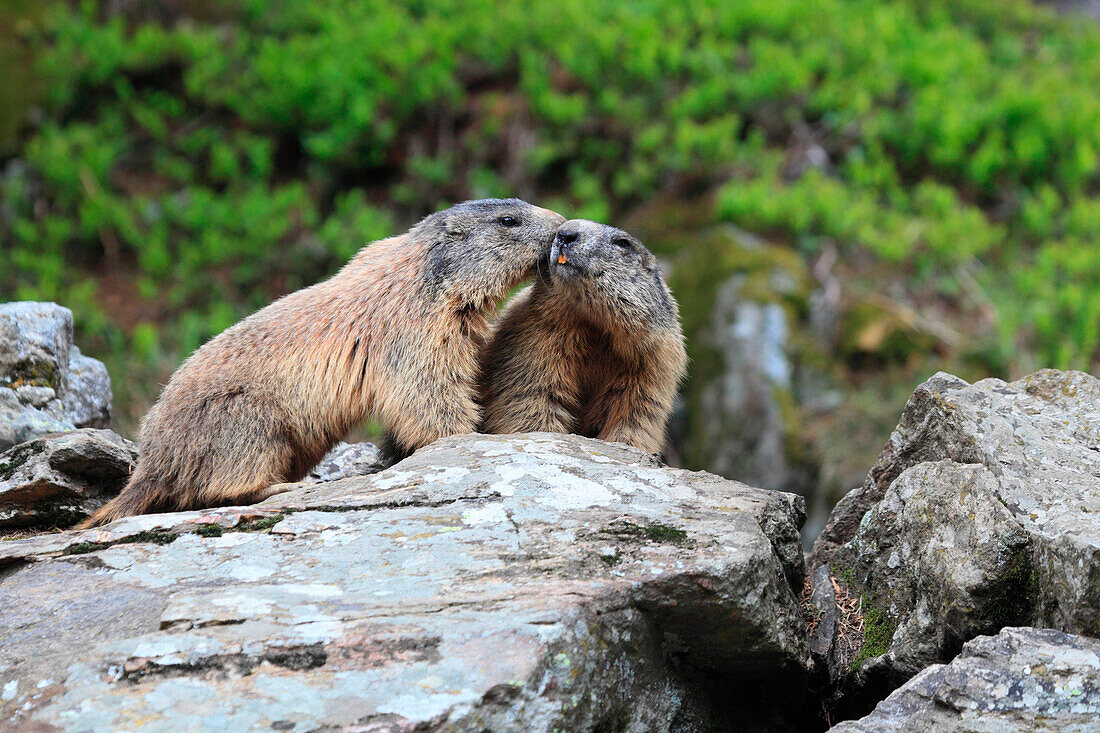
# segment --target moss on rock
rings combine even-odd
[[[53,362],[46,360],[24,359],[11,365],[2,379],[7,387],[14,389],[24,386],[51,387],[56,391],[61,388],[61,375],[59,370]]]
[[[285,518],[284,514],[278,514],[271,516],[262,518],[243,523],[237,527],[237,531],[250,532],[258,532],[267,531]]]
[[[1012,550],[1005,569],[992,585],[996,590],[988,600],[988,607],[991,611],[992,628],[990,633],[994,633],[1007,626],[1018,626],[1029,625],[1032,621],[1039,604],[1038,592],[1039,578],[1031,558],[1029,546],[1025,545]]]
[[[863,610],[864,640],[859,652],[852,663],[851,670],[857,671],[867,659],[883,655],[889,650],[891,641],[896,628],[896,621],[870,601],[867,595],[862,595],[861,602]]]
[[[682,448],[686,466],[710,468],[714,446],[705,425],[713,422],[713,405],[708,405],[703,392],[729,369],[727,356],[715,345],[712,330],[714,323],[716,299],[721,288],[733,278],[739,278],[737,298],[748,302],[777,305],[784,311],[790,334],[789,343],[806,344],[810,341],[796,335],[808,307],[812,279],[797,252],[785,247],[768,244],[730,227],[719,227],[690,235],[669,235],[674,246],[666,244],[665,248],[678,253],[668,279],[679,302],[691,367],[684,393],[691,418]],[[802,423],[792,394],[778,395],[785,408],[784,415],[795,425]],[[785,431],[784,439],[795,454],[803,453],[800,436],[793,435],[797,427]],[[792,463],[802,463],[804,456],[792,455]]]
[[[4,481],[10,478],[21,465],[25,464],[32,456],[42,453],[45,449],[44,444],[39,441],[32,441],[13,448],[0,459],[0,481]]]
[[[605,531],[619,538],[639,538],[658,543],[664,543],[680,545],[689,542],[685,531],[672,526],[657,523],[645,525],[639,525],[627,522],[619,522]]]

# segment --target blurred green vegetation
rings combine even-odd
[[[1100,27],[1011,0],[751,0],[527,1],[505,0],[143,1],[110,3],[12,3],[0,13],[0,68],[8,117],[0,121],[0,299],[55,300],[75,309],[81,347],[109,362],[124,423],[141,414],[173,367],[198,344],[271,299],[331,274],[364,243],[400,230],[434,208],[469,197],[520,195],[574,216],[640,223],[654,251],[709,271],[680,280],[705,283],[739,256],[699,233],[725,221],[761,235],[808,261],[830,246],[839,251],[843,272],[873,290],[883,272],[902,280],[918,305],[930,303],[968,335],[953,357],[1003,377],[1041,365],[1091,369],[1100,356]],[[702,328],[706,308],[686,309],[688,336]]]

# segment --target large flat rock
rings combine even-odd
[[[524,436],[464,436],[443,440],[384,472],[327,483],[294,485],[259,506],[128,518],[102,528],[0,543],[0,606],[8,609],[0,617],[0,727],[73,730],[313,729],[359,725],[359,730],[695,730],[741,724],[782,730],[782,717],[795,713],[809,659],[796,597],[803,577],[798,531],[803,515],[799,497],[754,489],[707,474],[668,469],[633,449],[572,436],[535,434]],[[746,696],[762,700],[781,692],[786,706],[738,706]]]
[[[883,701],[864,719],[839,724],[831,729],[831,733],[936,733],[994,731],[1001,733],[1092,733],[1100,729],[1100,641],[1047,629],[1007,628],[995,636],[980,637],[970,641],[950,664],[930,666]]]

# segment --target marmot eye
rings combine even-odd
[[[520,220],[512,216],[506,215],[499,218],[498,221],[499,224],[506,227],[514,227],[520,225]]]
[[[624,249],[630,249],[632,245],[628,239],[620,237],[613,240],[613,244],[614,244]]]

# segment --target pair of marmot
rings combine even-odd
[[[425,218],[406,233],[367,245],[332,279],[285,296],[205,343],[176,371],[141,425],[141,458],[125,489],[80,526],[93,527],[128,515],[257,502],[278,491],[277,484],[299,480],[353,425],[373,415],[386,425],[385,448],[397,458],[449,434],[540,430],[581,433],[658,452],[676,389],[687,364],[676,306],[648,250],[625,232],[592,222],[574,221],[516,199],[469,201]],[[517,284],[537,274],[536,283],[516,297],[493,334],[488,314]]]

